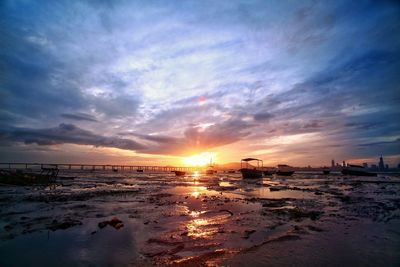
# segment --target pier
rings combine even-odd
[[[64,163],[57,164],[51,163],[0,163],[0,169],[41,169],[52,168],[62,170],[88,170],[92,171],[99,170],[107,171],[105,170],[116,171],[136,171],[140,170],[154,172],[162,172],[181,171],[185,171],[189,172],[202,170],[205,167],[193,167],[173,166],[169,166],[129,165],[107,164],[90,164],[72,163],[74,164]]]

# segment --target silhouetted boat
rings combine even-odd
[[[343,168],[341,172],[344,175],[362,176],[377,176],[377,174],[376,173],[368,172],[363,166],[357,165],[351,165],[349,164],[348,166]]]
[[[206,172],[207,175],[214,175],[212,174],[216,173],[216,171],[212,169],[207,169]]]
[[[330,169],[328,167],[324,167],[322,171],[324,175],[326,175],[330,174]]]
[[[235,170],[228,170],[227,173],[235,173]]]
[[[112,171],[114,172],[118,172],[118,169],[117,168],[113,168]]]
[[[294,174],[296,172],[294,171],[293,171],[289,165],[284,164],[280,164],[279,166],[278,164],[278,169],[275,174],[281,176],[290,176]]]
[[[246,158],[241,160],[241,167],[240,171],[242,175],[243,178],[246,179],[262,178],[263,176],[263,171],[256,168],[259,168],[260,168],[259,163],[260,163],[260,161],[263,166],[263,161],[255,158]],[[257,167],[249,168],[249,164],[248,163],[250,161],[257,161]],[[247,167],[243,168],[243,162],[247,163],[246,164],[246,166]]]
[[[187,172],[181,171],[172,171],[174,172],[176,176],[184,176],[186,173]]]
[[[144,172],[144,170],[142,169],[137,169],[137,172]]]
[[[264,175],[272,175],[276,173],[276,171],[272,170],[266,170],[268,171],[263,171]]]

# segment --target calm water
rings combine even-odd
[[[169,173],[160,174],[123,172],[115,173],[110,172],[64,171],[55,187],[0,187],[0,266],[141,266],[162,265],[281,266],[334,266],[345,265],[368,266],[400,266],[400,178],[385,176],[371,178],[355,177],[344,177],[337,175],[297,174],[292,177],[268,177],[261,180],[243,181],[239,174],[228,174],[220,173],[212,176],[194,174],[179,178]],[[101,228],[98,223],[108,222],[113,218],[118,219],[124,226],[115,228],[110,224]]]

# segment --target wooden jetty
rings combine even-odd
[[[39,169],[54,168],[60,170],[88,170],[95,171],[93,170],[128,171],[133,171],[137,172],[139,170],[154,172],[161,172],[184,171],[188,172],[199,171],[205,167],[194,167],[172,166],[166,166],[146,165],[126,165],[104,164],[90,164],[72,163],[74,164],[66,163],[55,164],[53,163],[0,163],[0,169]]]

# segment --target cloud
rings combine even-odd
[[[68,144],[91,145],[98,147],[110,147],[128,150],[138,150],[143,149],[146,147],[133,140],[128,139],[104,136],[93,133],[90,131],[82,129],[72,124],[66,124],[62,123],[58,127],[41,129],[25,128],[18,128],[10,129],[5,132],[5,140],[13,142],[23,142],[26,144],[51,145],[55,145],[68,143]]]
[[[123,148],[143,153],[178,154],[197,150],[218,148],[243,149],[239,153],[251,154],[253,148],[267,144],[282,137],[302,134],[319,133],[321,144],[341,148],[343,157],[352,153],[344,151],[346,147],[361,154],[377,153],[376,146],[357,146],[395,137],[400,134],[399,115],[400,96],[398,92],[400,60],[400,27],[399,5],[389,1],[361,1],[354,4],[347,1],[323,2],[308,1],[295,3],[256,1],[213,1],[157,2],[101,1],[79,2],[62,1],[41,3],[18,1],[5,1],[2,7],[0,66],[2,72],[0,94],[0,129],[13,141],[45,145],[69,143]],[[296,150],[299,158],[301,153],[311,154],[319,149],[310,145],[312,141],[304,139],[304,145],[297,148],[283,146],[279,155]],[[75,124],[60,124],[60,119],[70,119]]]
[[[258,113],[254,115],[254,119],[257,121],[266,121],[271,119],[272,117],[273,119],[273,115],[269,113],[265,112],[263,113]]]
[[[313,121],[308,123],[303,126],[303,128],[319,128],[324,127],[321,124],[321,122],[316,120],[317,121]]]
[[[61,118],[62,117],[69,119],[81,121],[85,121],[98,122],[96,118],[95,117],[88,114],[82,113],[78,113],[74,114],[64,113],[65,114],[61,114]]]
[[[364,147],[376,146],[387,145],[397,145],[399,149],[400,147],[400,138],[397,138],[397,139],[389,141],[374,142],[372,143],[360,144],[357,146]]]
[[[190,126],[186,128],[182,137],[175,137],[159,135],[142,135],[130,133],[130,134],[138,137],[144,140],[152,142],[141,152],[143,152],[154,154],[186,155],[216,148],[222,146],[234,143],[245,138],[250,134],[250,129],[255,125],[239,119],[229,119],[202,129],[196,125]]]

